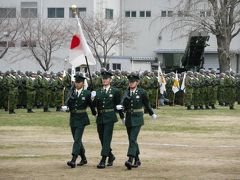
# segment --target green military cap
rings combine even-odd
[[[112,73],[107,71],[102,71],[101,74],[103,79],[111,78],[112,77]]]
[[[77,72],[74,77],[75,79],[76,84],[77,83],[84,82],[85,78],[86,79],[83,75],[82,73]]]
[[[138,75],[134,73],[131,73],[131,74],[127,76],[127,77],[130,82],[134,82],[139,80],[140,79]]]

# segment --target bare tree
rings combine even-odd
[[[230,70],[230,46],[232,39],[238,35],[240,31],[240,0],[181,0],[177,6],[176,11],[176,18],[173,18],[173,21],[163,28],[162,31],[168,27],[174,27],[174,32],[183,29],[187,29],[191,31],[194,30],[202,30],[211,33],[216,36],[217,42],[217,47],[220,70],[222,72],[226,72],[224,71]]]
[[[21,22],[25,25],[24,26],[23,37],[25,41],[26,45],[35,59],[37,61],[44,71],[48,71],[52,66],[52,54],[58,50],[64,45],[65,41],[69,37],[67,32],[69,32],[68,27],[64,21],[55,20],[37,19],[25,19],[27,20]]]
[[[133,40],[135,33],[133,32],[129,32],[127,27],[128,27],[126,22],[124,22],[122,18],[118,18],[110,20],[109,19],[105,19],[100,16],[94,16],[96,17],[86,18],[81,18],[83,28],[86,34],[87,40],[88,38],[88,43],[92,50],[94,55],[97,59],[101,66],[102,67],[106,67],[106,66],[108,62],[108,58],[112,56],[114,54],[113,49],[113,48],[118,47],[123,43],[126,45],[130,45],[130,44]]]
[[[0,23],[0,43],[1,41],[0,48],[0,59],[4,57],[4,56],[8,51],[9,47],[14,47],[17,40],[19,36],[18,37],[18,33],[21,29],[21,27],[20,18],[9,18],[12,17],[12,12],[10,11],[5,14],[1,14]],[[15,14],[16,16],[16,11]]]

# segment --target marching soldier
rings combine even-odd
[[[70,125],[73,138],[74,141],[72,149],[72,160],[67,162],[67,165],[71,167],[71,168],[75,168],[76,167],[76,160],[79,154],[81,158],[81,162],[77,165],[82,166],[88,163],[85,154],[85,149],[82,142],[82,137],[85,127],[86,126],[90,124],[90,122],[86,109],[88,106],[91,108],[93,116],[94,115],[96,115],[96,112],[92,105],[91,96],[91,95],[90,91],[83,88],[84,84],[85,77],[80,73],[79,73],[74,76],[75,78],[75,85],[74,89],[72,89],[67,101],[67,106],[69,107],[70,113]]]
[[[106,159],[108,156],[108,161],[107,166],[112,166],[115,159],[115,157],[112,152],[111,145],[112,135],[113,133],[114,123],[118,121],[115,111],[117,111],[115,106],[119,104],[121,99],[120,92],[118,89],[110,86],[112,74],[111,73],[106,71],[102,71],[101,73],[102,77],[102,88],[101,88],[96,91],[96,95],[94,99],[94,105],[97,109],[98,113],[96,121],[97,125],[97,130],[102,147],[101,154],[102,158],[100,162],[97,166],[97,168],[101,169],[105,168]],[[119,112],[120,116],[123,120],[124,117],[123,112],[122,114],[120,110]]]
[[[144,113],[143,107],[147,108],[147,112],[151,115],[154,120],[158,117],[154,113],[150,105],[150,102],[147,94],[146,91],[141,88],[138,88],[139,80],[140,80],[139,76],[133,73],[128,76],[129,84],[129,89],[125,91],[122,101],[123,107],[120,105],[117,106],[117,109],[120,110],[123,108],[126,113],[126,118],[125,125],[127,129],[129,144],[127,156],[129,157],[128,161],[125,162],[125,165],[130,171],[132,167],[137,167],[141,165],[141,163],[139,157],[140,152],[139,147],[137,142],[137,138],[140,131],[142,125],[144,125],[144,121],[143,117]],[[133,163],[133,159],[135,160],[134,164],[131,163]]]

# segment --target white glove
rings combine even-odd
[[[125,125],[125,118],[122,119],[122,124]]]
[[[157,115],[155,114],[154,114],[151,116],[153,120],[156,120],[157,119]]]
[[[68,106],[61,106],[61,110],[65,112],[69,109]]]
[[[121,105],[116,105],[116,109],[118,110],[122,110],[123,108],[123,106]]]
[[[91,99],[94,99],[96,95],[96,91],[92,91],[91,94]]]

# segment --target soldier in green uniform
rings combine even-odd
[[[34,105],[36,93],[36,89],[35,88],[39,86],[35,83],[38,83],[35,81],[34,74],[33,72],[29,72],[29,76],[26,82],[27,99],[27,112],[29,113],[33,113],[32,109]]]
[[[141,88],[138,87],[139,81],[139,76],[134,73],[133,73],[128,76],[129,82],[129,89],[126,90],[123,97],[122,101],[122,105],[118,105],[116,109],[120,110],[123,108],[126,113],[126,119],[125,124],[127,131],[129,143],[128,151],[127,156],[129,157],[128,161],[125,162],[125,165],[129,170],[133,167],[137,167],[141,165],[141,163],[139,157],[140,152],[139,147],[137,142],[137,138],[140,131],[142,125],[144,125],[144,119],[143,117],[144,113],[143,108],[146,108],[148,113],[152,116],[153,119],[156,119],[158,117],[154,113],[150,105],[150,103],[147,92]],[[131,163],[133,163],[133,159],[135,160],[134,164]]]
[[[102,71],[101,73],[102,77],[102,83],[103,87],[99,89],[97,89],[95,98],[94,99],[94,105],[97,109],[98,114],[97,117],[96,121],[97,125],[97,130],[102,147],[101,152],[102,159],[101,160],[97,167],[101,169],[105,168],[106,159],[108,156],[108,162],[107,166],[112,166],[115,159],[115,157],[112,152],[111,145],[112,136],[114,127],[114,123],[118,121],[116,114],[116,105],[118,105],[119,104],[121,99],[120,92],[118,89],[110,86],[112,73],[106,71]],[[124,117],[123,112],[122,114],[119,110],[120,117],[123,119]]]
[[[72,160],[67,162],[67,165],[71,167],[71,168],[75,168],[76,167],[76,160],[79,154],[81,158],[81,162],[77,165],[82,166],[88,163],[85,154],[85,149],[82,142],[82,137],[85,127],[86,126],[90,124],[90,121],[87,113],[86,110],[88,106],[91,108],[93,116],[94,115],[96,115],[96,111],[92,105],[91,96],[91,92],[88,90],[84,89],[84,82],[85,78],[81,73],[77,73],[74,77],[75,77],[75,86],[71,91],[70,95],[67,100],[67,106],[69,107],[70,113],[70,125],[73,138],[74,141],[72,149]]]
[[[58,72],[57,75],[57,77],[54,82],[55,95],[56,111],[58,111],[59,112],[61,108],[61,107],[63,104],[63,90],[64,86],[63,85],[62,76],[61,72]]]
[[[50,100],[49,102],[50,98],[50,92],[51,90],[49,82],[48,74],[45,71],[43,74],[42,82],[41,80],[41,85],[43,89],[43,111],[46,112],[50,112],[48,108],[49,108]]]
[[[236,84],[235,77],[232,76],[229,71],[226,71],[226,75],[224,79],[224,94],[225,100],[227,105],[229,105],[229,109],[233,110],[234,108],[234,104],[236,100]]]
[[[194,87],[193,82],[194,78],[193,77],[193,73],[192,71],[188,71],[186,76],[185,83],[185,88],[184,99],[184,103],[188,110],[191,110],[192,103],[193,91],[193,85]]]
[[[3,95],[4,97],[3,92],[3,74],[0,70],[0,110],[2,108],[4,104],[3,101]]]
[[[14,111],[16,107],[18,98],[18,83],[16,75],[16,71],[13,70],[10,75],[10,77],[9,75],[7,79],[8,95],[8,104],[9,114],[15,114],[15,111]]]
[[[236,74],[236,100],[239,105],[240,103],[240,74]]]
[[[66,101],[68,94],[72,85],[71,78],[71,69],[69,68],[66,74],[63,78],[64,93],[64,101]]]
[[[8,91],[9,93],[8,82],[7,84],[8,80],[9,76],[10,76],[10,72],[8,71],[6,71],[3,76],[2,85],[3,85],[2,88],[3,102],[3,106],[6,112],[7,110],[8,112]]]
[[[220,106],[224,106],[225,105],[224,90],[224,81],[225,73],[220,73],[219,77],[218,78],[218,85],[219,83],[218,88],[218,92],[217,96],[218,100]]]

